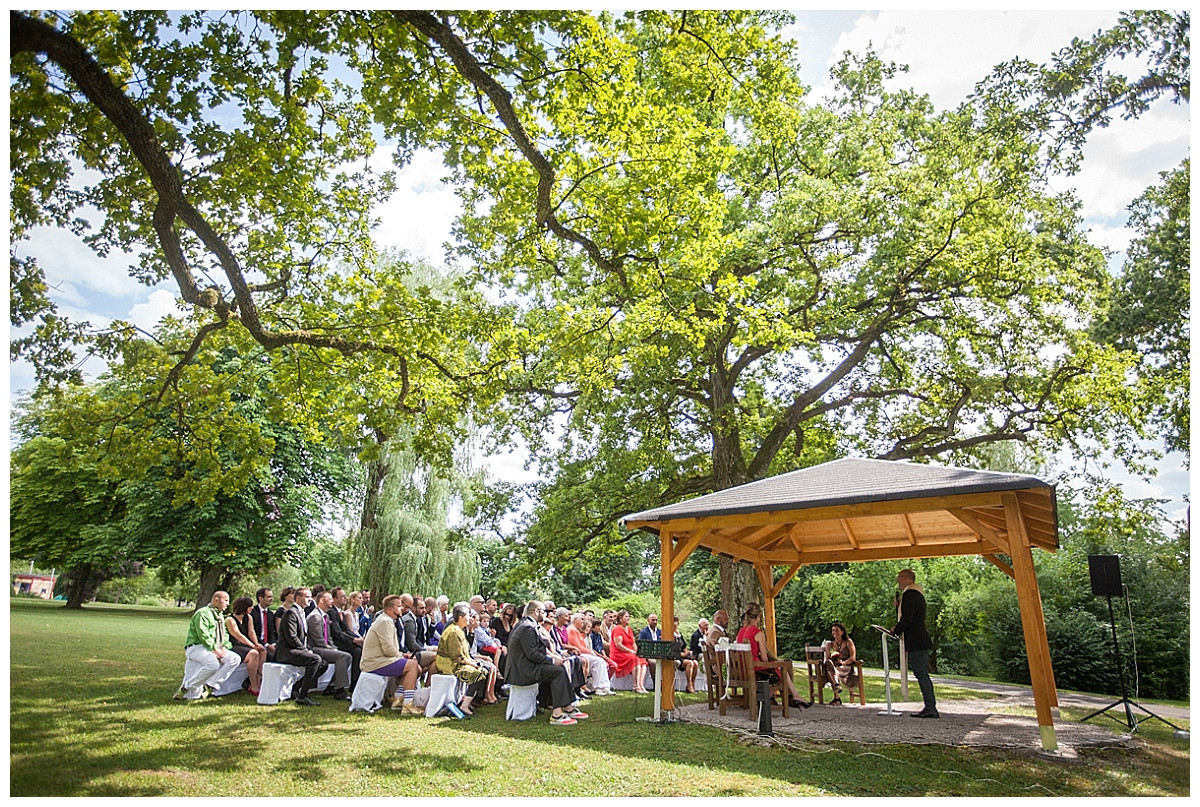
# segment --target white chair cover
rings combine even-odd
[[[426,705],[425,712],[425,717],[433,717],[448,704],[453,703],[457,704],[459,699],[458,692],[458,678],[452,675],[434,674],[431,678],[429,701]]]
[[[349,711],[365,711],[372,714],[382,706],[388,680],[387,676],[378,675],[372,672],[362,671],[353,692]]]
[[[506,720],[514,720],[521,721],[530,719],[536,716],[538,688],[538,684],[520,686],[510,685],[508,701],[506,711]]]
[[[274,663],[264,663],[263,668],[263,678],[257,702],[262,705],[274,705],[290,697],[293,685],[303,677],[304,669],[293,665]]]
[[[223,696],[235,693],[241,691],[243,682],[248,678],[248,668],[244,660],[232,673],[217,686],[213,693],[216,696]]]

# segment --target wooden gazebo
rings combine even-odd
[[[645,529],[661,537],[661,624],[671,626],[674,614],[674,576],[689,555],[700,547],[753,565],[764,594],[764,629],[773,652],[777,648],[774,599],[802,565],[980,554],[1015,581],[1043,749],[1057,749],[1053,717],[1058,704],[1040,596],[1032,556],[1032,547],[1056,552],[1058,545],[1055,486],[1031,476],[877,460],[843,459],[626,516],[622,522],[627,529]],[[674,694],[668,686],[663,694],[663,708],[674,708]],[[784,567],[777,579],[775,567]]]

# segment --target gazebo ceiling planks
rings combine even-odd
[[[1055,486],[1034,477],[882,460],[843,459],[627,516],[621,521],[626,528],[651,531],[661,537],[662,623],[671,624],[674,611],[674,575],[697,547],[752,564],[765,596],[764,629],[772,652],[776,646],[774,599],[802,564],[897,560],[958,555],[980,555],[1015,581],[1044,750],[1056,749],[1052,710],[1057,707],[1057,697],[1031,549],[1058,550]],[[673,709],[673,692],[669,686],[663,691],[663,709]],[[775,580],[774,566],[787,567],[782,577]],[[1009,556],[1011,565],[998,556]]]

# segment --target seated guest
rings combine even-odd
[[[172,698],[187,701],[207,698],[241,663],[241,656],[231,651],[229,638],[222,617],[223,613],[229,602],[229,595],[223,591],[218,591],[213,594],[210,604],[199,609],[191,618],[185,644],[185,657],[193,665],[189,673],[185,667],[185,677],[180,688]]]
[[[351,658],[350,669],[350,691],[356,686],[361,670],[361,659],[363,639],[349,630],[344,617],[349,611],[349,598],[344,589],[338,586],[332,589],[332,605],[326,613],[329,620],[330,635],[333,645],[339,650],[349,654]]]
[[[719,609],[714,614],[712,624],[707,635],[705,640],[709,648],[715,648],[721,638],[729,638],[727,633],[729,618],[727,612],[723,609]]]
[[[305,614],[306,618],[311,615],[316,608],[316,603],[321,593],[325,592],[327,590],[324,585],[319,583],[312,586],[308,605],[305,609]]]
[[[320,705],[308,697],[315,685],[327,664],[308,647],[307,638],[308,629],[304,611],[309,602],[309,590],[303,587],[293,590],[289,588],[283,589],[285,606],[280,608],[276,662],[305,668],[303,676],[293,689],[294,701],[298,706],[315,706]]]
[[[693,657],[699,661],[703,655],[703,647],[709,628],[709,620],[701,616],[698,623],[698,629],[691,636],[689,644],[689,648]]]
[[[647,673],[647,661],[637,656],[637,646],[630,624],[630,616],[627,610],[623,609],[616,614],[616,623],[612,628],[611,658],[617,665],[616,677],[634,674],[634,692],[640,694],[648,693],[645,684]]]
[[[611,609],[607,609],[603,612],[600,624],[600,631],[602,638],[604,654],[610,657],[612,652],[611,643],[611,629],[616,622],[617,612]]]
[[[608,668],[610,681],[616,674],[617,665],[609,656],[605,649],[603,639],[602,630],[603,624],[602,619],[596,619],[591,622],[590,633],[590,639],[593,652],[597,658],[603,659]]]
[[[458,705],[465,715],[469,716],[473,714],[470,707],[475,699],[481,697],[489,675],[477,659],[472,659],[469,654],[469,643],[464,632],[468,625],[470,608],[466,602],[455,603],[451,613],[451,622],[446,626],[441,635],[435,660],[435,668],[438,674],[453,675],[469,686]]]
[[[496,638],[502,646],[507,647],[508,638],[517,621],[515,605],[506,603],[497,616],[493,617],[490,624],[490,628]]]
[[[286,612],[294,603],[295,588],[288,586],[281,591],[280,604],[274,613],[274,624],[275,630],[274,635],[278,643],[279,630],[281,626],[282,619]]]
[[[647,616],[647,625],[640,630],[637,636],[637,641],[661,641],[662,637],[662,631],[658,624],[658,616],[652,613]]]
[[[335,672],[330,683],[322,693],[340,700],[351,700],[348,690],[350,686],[352,655],[337,648],[332,641],[332,622],[328,614],[332,609],[332,594],[328,591],[323,591],[318,595],[316,605],[307,617],[307,646],[324,661],[335,666]]]
[[[370,605],[369,590],[358,591],[359,601],[359,605],[355,608],[358,619],[358,633],[365,639],[373,618],[374,608]]]
[[[255,632],[259,641],[265,648],[265,654],[264,663],[273,661],[276,641],[276,625],[273,611],[270,607],[273,601],[273,593],[271,588],[259,588],[256,594],[257,603],[251,610],[251,616],[255,626]]]
[[[247,666],[248,692],[257,697],[261,684],[261,669],[266,657],[266,648],[258,641],[253,620],[250,614],[253,602],[250,597],[244,596],[237,599],[234,603],[231,616],[225,617],[225,626],[232,641],[232,649]]]
[[[675,629],[673,635],[676,648],[680,651],[681,659],[675,663],[684,671],[686,679],[686,693],[696,693],[695,685],[699,664],[692,654],[679,630],[679,619],[676,615],[673,619]]]
[[[423,715],[423,710],[416,708],[412,702],[417,685],[419,665],[402,654],[398,643],[396,622],[400,615],[399,596],[389,594],[383,599],[381,611],[373,621],[364,640],[361,667],[362,671],[384,676],[397,678],[399,682],[392,708],[399,707],[404,715]]]
[[[524,611],[524,616],[513,629],[509,638],[506,677],[512,686],[540,685],[539,700],[546,700],[552,708],[550,723],[558,725],[572,725],[589,716],[577,708],[566,673],[562,666],[548,655],[537,625],[543,613],[542,604],[535,600],[529,602]]]
[[[503,669],[504,648],[498,639],[484,622],[487,618],[486,611],[481,617],[476,615],[471,626],[475,648],[481,653],[487,654],[498,668]]]
[[[750,643],[755,660],[764,662],[777,660],[768,649],[766,635],[758,625],[761,615],[761,607],[758,603],[750,602],[743,616],[743,626],[737,634],[736,643]],[[789,676],[785,681],[790,706],[808,708],[812,703],[800,700],[793,680]],[[763,669],[755,671],[756,679],[779,683],[779,672],[775,669]]]
[[[831,639],[825,642],[826,656],[824,662],[825,677],[834,691],[833,705],[841,705],[840,692],[844,686],[853,687],[858,686],[858,669],[856,663],[856,649],[853,640],[848,636],[842,623],[836,621],[831,624]]]
[[[593,695],[587,686],[588,661],[569,645],[566,626],[570,616],[568,609],[559,606],[551,619],[550,613],[546,614],[544,625],[551,642],[549,648],[551,654],[562,658],[572,686],[577,698],[588,699]]]
[[[481,633],[494,641],[487,629],[482,627],[476,614],[472,611],[465,631],[469,644],[469,655],[483,667],[488,673],[488,677],[482,697],[484,704],[497,703],[496,687],[498,683],[502,683],[502,678],[499,672],[500,669],[493,656],[482,653],[479,649],[477,642],[477,638]]]
[[[581,613],[576,613],[571,616],[572,621],[567,630],[568,641],[570,646],[575,649],[587,665],[585,672],[588,676],[592,675],[592,665],[604,665],[607,669],[610,665],[615,668],[610,661],[595,653],[592,645],[590,621]],[[611,689],[606,687],[602,690],[595,690],[596,694],[604,695],[610,694]]]
[[[364,629],[360,620],[360,610],[362,602],[362,595],[360,591],[354,591],[349,594],[347,608],[343,610],[343,619],[347,632],[358,638],[365,639],[365,632],[369,627],[369,621]]]
[[[423,599],[418,597],[414,597],[412,616],[410,622],[405,623],[405,647],[409,649],[424,671],[432,669],[436,653],[436,647],[429,644],[428,640],[431,624],[427,618],[426,609],[426,603],[430,598]]]

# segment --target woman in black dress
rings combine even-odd
[[[256,697],[259,693],[262,665],[266,658],[266,649],[257,639],[253,621],[249,613],[254,604],[254,600],[246,595],[234,601],[232,615],[225,617],[225,626],[233,645],[232,649],[247,665],[249,687],[248,691]]]

